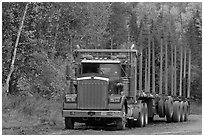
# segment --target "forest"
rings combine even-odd
[[[35,120],[41,117],[40,122],[47,122],[53,124],[57,123],[56,116],[60,115],[64,93],[69,89],[69,78],[74,75],[74,71],[73,51],[79,47],[84,49],[88,48],[101,49],[114,49],[129,48],[130,43],[134,43],[139,49],[145,49],[148,45],[149,36],[155,44],[156,54],[156,63],[160,63],[158,51],[161,43],[160,40],[162,38],[170,50],[171,45],[176,45],[177,49],[183,47],[191,49],[192,60],[191,73],[191,97],[194,99],[202,99],[202,3],[191,2],[181,3],[157,3],[107,2],[64,2],[60,3],[46,2],[47,3],[37,2],[26,3],[22,2],[3,2],[2,5],[2,101],[2,106],[3,118],[8,119],[13,116],[8,116],[8,114],[22,114],[28,116],[32,116]],[[12,119],[17,119],[14,115]],[[178,53],[178,61],[180,56]]]

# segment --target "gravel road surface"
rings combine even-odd
[[[155,116],[155,121],[148,124],[146,127],[142,128],[133,128],[131,129],[127,128],[124,130],[116,131],[112,126],[100,127],[87,127],[84,125],[80,124],[76,124],[74,130],[64,130],[54,131],[47,134],[63,135],[67,134],[72,135],[124,135],[122,134],[127,135],[179,135],[177,134],[184,135],[197,135],[202,134],[202,115],[192,115],[189,117],[189,121],[185,122],[173,123],[166,123],[165,119],[163,118],[159,118]]]

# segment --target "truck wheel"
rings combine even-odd
[[[121,118],[116,121],[117,129],[120,130],[124,130],[126,127],[126,111],[127,113],[126,108],[124,105],[122,108],[122,114],[123,114],[122,118]]]
[[[169,99],[165,101],[165,113],[167,122],[171,122],[172,121],[173,111],[173,100],[174,99],[170,98]]]
[[[118,121],[117,119],[117,130],[124,130],[126,126],[126,124],[123,119],[119,119]]]
[[[179,101],[175,101],[173,104],[173,114],[172,118],[174,122],[179,122],[180,121],[180,117],[181,111],[180,113],[181,109],[180,106],[181,108],[181,106]]]
[[[180,121],[183,122],[185,118],[184,106],[184,102],[182,101],[180,102],[181,108],[181,114]]]
[[[189,113],[189,105],[187,101],[185,102],[184,103],[184,121],[188,121]]]
[[[154,114],[150,117],[148,117],[148,121],[151,122],[155,121],[154,120]]]
[[[127,123],[128,128],[130,128],[134,127],[134,120],[133,119],[129,119],[128,118]]]
[[[139,116],[136,123],[137,127],[143,127],[144,125],[144,114],[145,113],[141,112],[140,111]]]
[[[144,125],[145,127],[148,123],[148,110],[146,102],[144,105]]]
[[[75,123],[73,118],[71,118],[65,117],[65,129],[74,129],[74,123]]]
[[[159,117],[165,117],[164,110],[164,104],[163,100],[160,100],[158,103],[158,111]]]

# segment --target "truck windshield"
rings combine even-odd
[[[97,73],[109,76],[110,80],[119,79],[119,78],[121,75],[121,69],[120,64],[109,64],[101,63],[103,64],[93,63],[85,63],[83,64],[82,65],[82,71],[83,75],[85,73]]]

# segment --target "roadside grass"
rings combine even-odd
[[[191,102],[190,107],[190,114],[198,115],[202,115],[202,100],[198,100],[200,101],[189,101]]]
[[[28,134],[38,134],[38,130],[34,131],[36,128],[40,128],[44,126],[48,127],[49,129],[58,128],[62,129],[64,125],[63,123],[63,119],[61,115],[62,107],[62,100],[60,101],[49,100],[39,96],[40,95],[28,96],[15,96],[11,95],[5,96],[3,94],[2,101],[2,129],[6,130],[3,130],[3,134],[22,134],[21,131],[22,128],[28,128]],[[192,100],[191,102],[190,113],[193,115],[202,115],[202,101],[196,101]]]
[[[2,96],[2,128],[9,129],[13,128],[26,127],[31,127],[40,125],[44,125],[55,126],[62,123],[61,111],[62,109],[62,103],[60,102],[55,101],[51,100],[48,100],[37,95],[35,96],[15,96],[10,95],[6,96]]]

